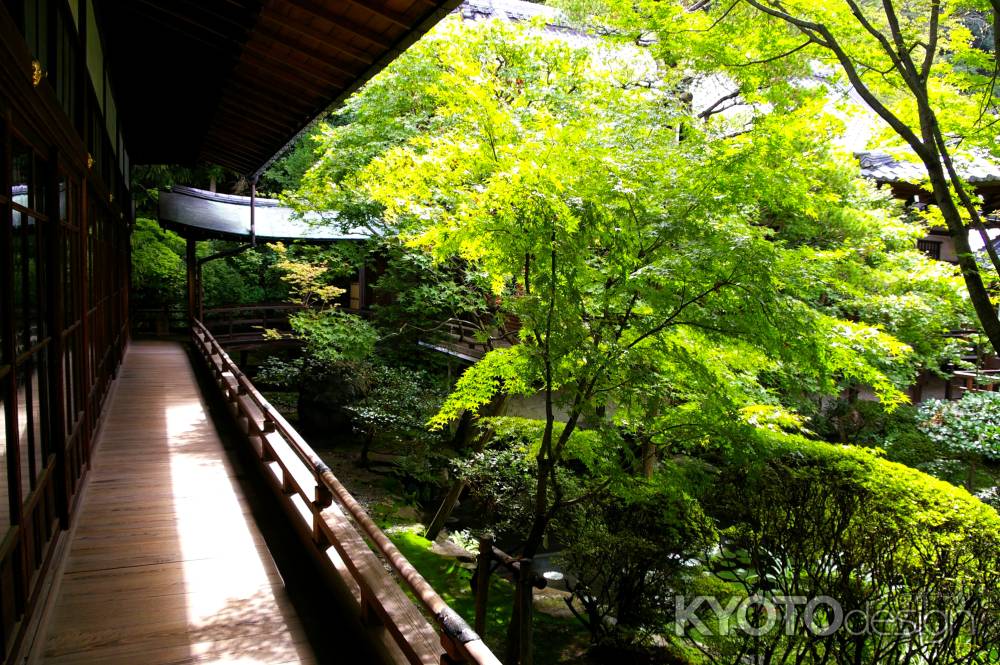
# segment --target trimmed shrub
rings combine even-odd
[[[752,463],[721,469],[716,492],[704,498],[705,509],[723,525],[720,547],[708,566],[713,577],[727,586],[732,596],[719,600],[724,607],[733,598],[743,601],[745,622],[751,630],[731,629],[728,635],[699,633],[698,626],[687,626],[686,639],[702,648],[711,663],[739,663],[752,653],[755,663],[803,662],[854,663],[967,663],[996,662],[1000,633],[1000,577],[998,573],[1000,518],[995,511],[963,490],[902,465],[887,461],[870,450],[806,441],[785,441],[774,445]],[[750,635],[769,621],[768,606],[780,609],[779,625],[759,636]],[[789,605],[790,599],[802,600],[802,604]],[[804,611],[811,600],[815,611]]]

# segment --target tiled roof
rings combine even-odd
[[[559,27],[567,27],[567,22],[561,12],[553,7],[521,0],[465,0],[458,10],[466,20],[472,20],[488,18],[498,18],[517,21],[528,20],[538,17],[543,17],[548,26]]]
[[[855,153],[860,163],[862,175],[883,182],[891,183],[900,182],[918,183],[926,179],[926,171],[921,163],[900,158],[881,151],[868,151]],[[978,156],[963,155],[955,157],[955,163],[960,175],[971,183],[1000,183],[1000,164],[990,161]]]

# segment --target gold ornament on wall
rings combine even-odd
[[[89,152],[87,155],[87,166],[88,170],[92,168],[94,164],[94,160],[91,154]]]
[[[43,69],[40,61],[36,59],[32,61],[32,80],[33,86],[37,87],[45,77],[45,73]]]

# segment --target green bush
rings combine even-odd
[[[821,637],[811,632],[802,612],[782,617],[793,622],[791,634],[780,628],[756,638],[738,630],[725,635],[706,635],[690,624],[685,639],[703,646],[709,663],[737,663],[750,652],[756,655],[755,663],[804,662],[853,663],[995,663],[1000,636],[1000,518],[994,510],[958,488],[900,464],[887,461],[871,450],[794,440],[774,444],[754,462],[720,469],[716,491],[704,497],[704,507],[723,527],[720,548],[708,567],[714,577],[727,585],[733,598],[771,599],[781,609],[781,598],[833,598],[854,623]],[[859,617],[879,617],[879,630],[861,628]],[[820,628],[837,616],[826,610],[813,617]],[[751,624],[765,617],[750,612]]]
[[[1000,461],[1000,393],[990,392],[968,392],[958,401],[927,400],[919,408],[920,428],[934,444],[943,460],[962,463],[966,467],[965,487],[973,492],[977,485],[977,471],[983,464]]]
[[[368,465],[368,455],[373,446],[377,444],[400,456],[395,469],[405,483],[436,486],[440,481],[441,471],[446,467],[446,461],[441,451],[442,433],[428,430],[426,423],[440,405],[443,395],[440,387],[427,372],[375,363],[364,366],[358,374],[363,383],[364,397],[344,408],[352,419],[355,430],[362,438],[361,462]]]
[[[536,458],[546,423],[541,420],[506,416],[481,419],[481,423],[491,431],[489,444],[485,449],[455,463],[457,476],[467,482],[471,496],[481,503],[487,520],[498,539],[522,542],[531,523],[537,466]],[[553,469],[557,482],[549,485],[550,501],[558,489],[564,499],[586,495],[589,501],[597,500],[607,490],[602,488],[608,478],[622,473],[622,467],[611,453],[607,435],[593,430],[575,430],[569,439],[562,462]],[[574,510],[556,510],[556,521],[549,531],[549,536],[557,541],[563,539],[562,532],[574,530],[565,526],[572,518]],[[563,423],[556,423],[554,437],[562,433]],[[576,500],[573,507],[578,507],[582,500]]]
[[[984,464],[994,461],[994,457],[977,453],[977,438],[988,433],[988,424],[997,422],[995,414],[1000,403],[989,396],[982,397],[973,395],[967,403],[931,400],[918,406],[901,406],[888,413],[880,402],[839,400],[813,423],[816,431],[829,441],[881,449],[888,460],[900,463],[956,485],[962,485],[971,490],[991,487],[996,482]],[[979,423],[977,432],[974,423]]]
[[[131,237],[132,257],[132,283],[134,304],[140,308],[156,308],[172,305],[180,305],[185,302],[186,269],[183,257],[185,252],[185,241],[175,233],[162,229],[154,219],[138,218]]]
[[[634,478],[579,510],[573,519],[560,525],[566,531],[572,530],[573,536],[560,556],[561,564],[571,573],[573,598],[582,610],[571,604],[571,609],[588,630],[595,645],[629,650],[651,645],[662,628],[674,619],[675,603],[665,601],[687,586],[692,568],[717,537],[713,523],[702,511],[699,503],[686,493],[674,470],[662,469],[652,480]]]

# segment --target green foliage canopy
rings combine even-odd
[[[576,427],[611,403],[618,425],[640,427],[657,443],[703,445],[705,433],[744,427],[795,428],[795,395],[835,394],[846,385],[870,385],[888,406],[906,401],[900,390],[921,364],[936,364],[938,349],[932,342],[963,317],[965,304],[951,269],[936,266],[910,248],[918,231],[903,224],[893,203],[857,177],[855,163],[830,146],[827,136],[841,128],[815,94],[763,116],[745,133],[721,135],[694,122],[686,105],[672,92],[683,76],[662,69],[642,54],[596,43],[579,46],[526,27],[489,22],[471,25],[453,17],[401,57],[350,104],[351,122],[327,129],[320,139],[321,158],[296,196],[353,223],[366,220],[440,262],[459,261],[488,288],[501,311],[520,321],[519,344],[492,352],[465,374],[433,423],[439,426],[485,403],[499,390],[524,394],[542,391],[548,411],[538,450],[535,522],[530,539],[537,543],[555,506],[566,500],[553,473]],[[924,314],[896,316],[911,298],[927,298]],[[556,402],[564,409],[566,426],[556,433]],[[549,479],[558,487],[550,500]]]

